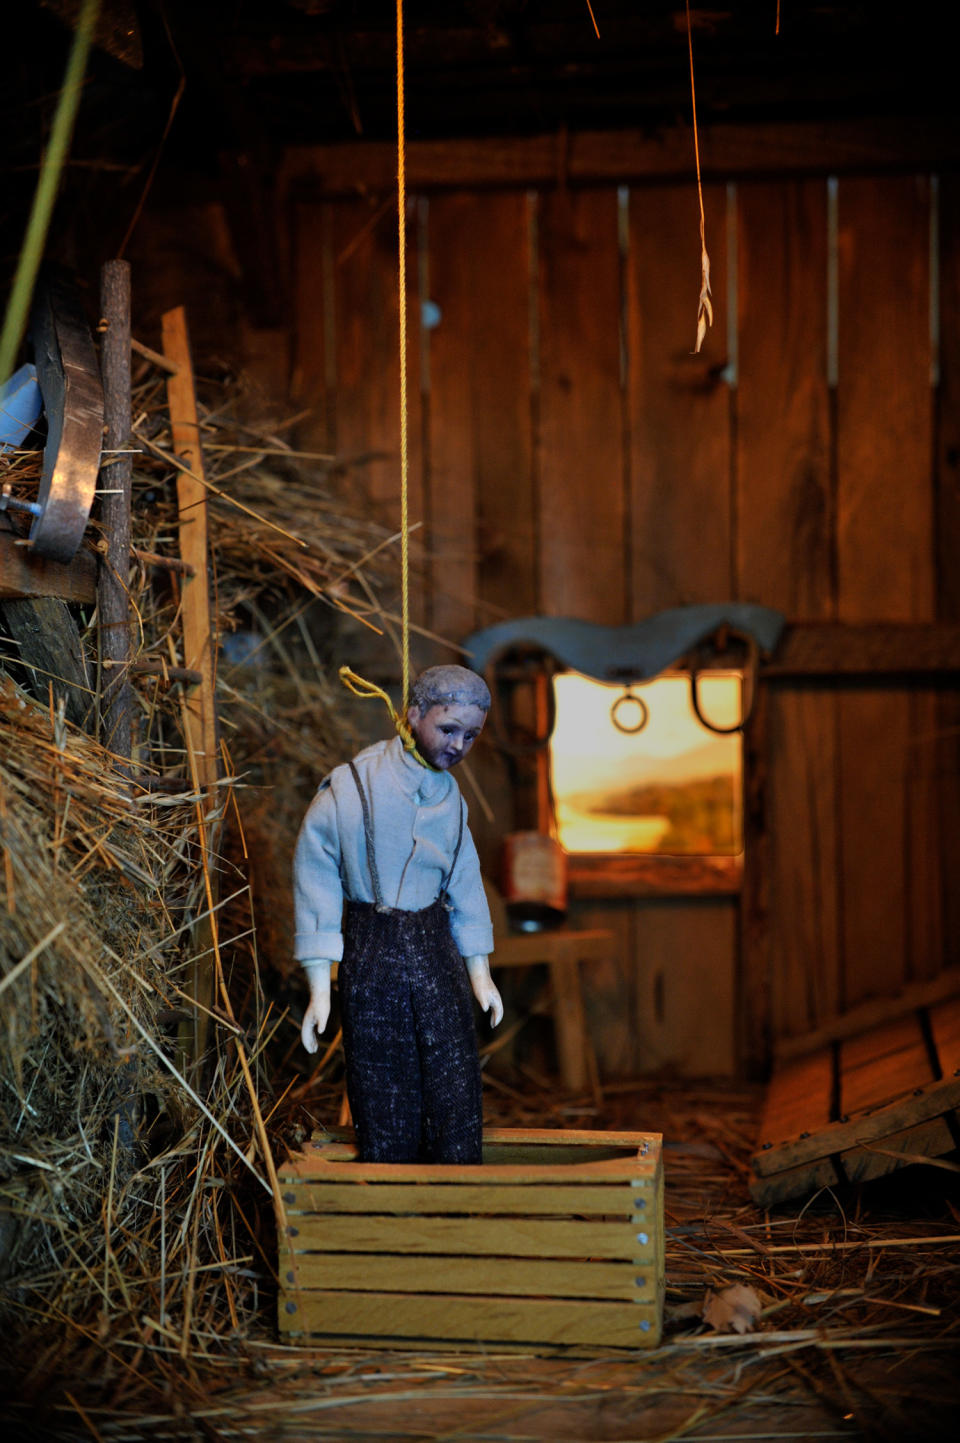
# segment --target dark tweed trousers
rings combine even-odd
[[[344,929],[344,954],[338,973],[345,1056],[347,1091],[362,1162],[410,1161],[480,1163],[482,1139],[481,1082],[471,987],[463,960],[452,938],[446,909],[440,900],[418,912],[376,908],[375,903],[347,902]]]

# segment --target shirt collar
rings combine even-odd
[[[386,752],[395,778],[405,795],[412,799],[417,798],[430,803],[436,803],[446,795],[453,780],[446,773],[424,769],[406,750],[400,737],[396,736],[388,742]]]

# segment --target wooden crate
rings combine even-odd
[[[496,1129],[485,1132],[483,1165],[361,1164],[349,1142],[315,1142],[279,1173],[287,1224],[280,1245],[279,1331],[286,1340],[353,1342],[367,1346],[526,1346],[535,1351],[572,1346],[585,1349],[654,1347],[661,1334],[664,1278],[663,1184],[660,1134]]]
[[[905,1165],[949,1153],[957,1147],[960,1134],[955,1110],[960,1104],[960,996],[949,994],[958,984],[952,974],[889,1002],[868,1004],[812,1038],[806,1048],[796,1040],[774,1071],[763,1112],[760,1147],[752,1161],[751,1193],[755,1201],[766,1206],[825,1186],[869,1180]]]

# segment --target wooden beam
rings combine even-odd
[[[765,680],[778,681],[820,677],[845,677],[868,678],[922,676],[929,680],[935,677],[960,674],[960,625],[953,623],[901,623],[893,622],[846,624],[811,622],[791,624],[787,627],[773,657],[761,665],[760,674]]]
[[[94,554],[82,548],[69,564],[40,556],[11,531],[5,531],[0,518],[0,598],[57,597],[65,601],[77,603],[93,603],[96,595],[97,562]]]
[[[406,181],[411,191],[497,187],[545,187],[691,180],[693,135],[687,124],[655,131],[633,130],[551,134],[521,137],[410,141],[406,148]],[[878,117],[832,123],[802,122],[764,126],[741,124],[703,126],[699,133],[701,172],[704,180],[766,175],[861,174],[895,171],[956,169],[960,163],[960,131],[930,119]],[[396,148],[392,143],[350,142],[327,146],[289,147],[280,168],[280,192],[290,188],[305,195],[326,196],[389,193],[396,187]]]

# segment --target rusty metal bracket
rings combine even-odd
[[[31,323],[34,358],[47,421],[47,439],[37,505],[39,509],[30,529],[30,540],[38,554],[59,561],[70,561],[77,552],[87,524],[96,489],[103,438],[104,413],[103,392],[97,356],[91,333],[73,289],[56,277],[45,282],[39,290]]]

